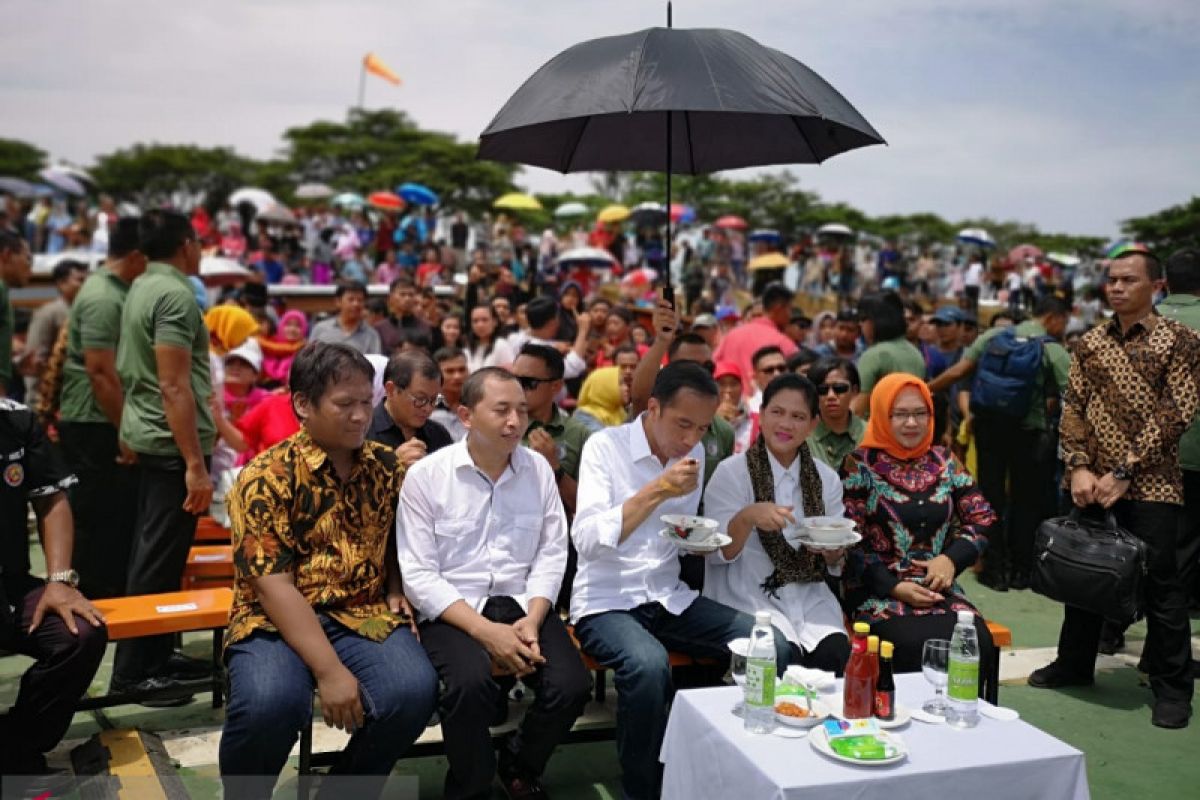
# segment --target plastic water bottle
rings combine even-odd
[[[752,733],[761,734],[770,733],[775,727],[774,706],[776,674],[776,661],[774,639],[770,613],[766,611],[758,611],[755,616],[755,625],[752,631],[747,656],[746,677],[744,689],[743,719],[745,729]]]
[[[958,611],[958,620],[951,639],[948,670],[946,722],[950,725],[961,728],[975,727],[979,722],[978,705],[978,688],[980,651],[972,611]]]

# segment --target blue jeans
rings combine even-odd
[[[617,750],[622,769],[622,788],[627,799],[650,800],[660,796],[662,772],[659,756],[673,691],[667,651],[676,651],[697,657],[728,659],[727,642],[749,635],[754,623],[754,617],[700,596],[680,616],[672,615],[656,601],[625,611],[610,611],[586,617],[578,622],[574,630],[583,650],[613,672],[617,695]],[[790,643],[775,629],[777,666],[781,674],[791,656]]]
[[[308,667],[279,634],[259,631],[227,648],[226,657],[230,694],[219,752],[221,776],[245,776],[226,781],[226,797],[269,796],[302,727],[311,723],[314,679]],[[382,643],[365,638],[324,615],[318,615],[323,629],[341,661],[358,680],[365,720],[363,725],[351,738],[332,774],[387,776],[400,756],[422,732],[434,709],[437,695],[437,675],[419,643],[408,628],[397,628]]]

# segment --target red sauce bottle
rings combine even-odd
[[[854,623],[854,635],[851,654],[844,675],[844,697],[843,716],[847,719],[863,719],[872,717],[874,704],[874,672],[868,651],[868,642],[869,624],[861,622]]]

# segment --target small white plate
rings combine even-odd
[[[835,550],[851,546],[862,540],[862,535],[855,531],[847,531],[847,535],[843,539],[833,542],[817,542],[813,540],[806,534],[801,534],[796,541],[803,546],[816,550]]]
[[[1000,707],[981,702],[978,707],[981,715],[1003,722],[1009,722],[1018,720],[1020,716],[1016,710],[1008,707]]]
[[[809,741],[814,750],[833,759],[854,765],[872,767],[889,765],[897,763],[907,757],[908,753],[902,739],[897,736],[881,731],[877,736],[888,741],[898,749],[898,754],[890,758],[874,760],[857,759],[842,755],[834,751],[831,747],[824,727],[819,726],[810,730]]]
[[[672,529],[666,528],[660,531],[660,537],[673,543],[680,549],[692,553],[708,553],[713,552],[731,543],[732,539],[727,534],[715,533],[705,538],[702,542],[696,543],[681,538],[675,535]]]

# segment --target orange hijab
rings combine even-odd
[[[902,460],[912,460],[925,455],[931,447],[933,438],[933,414],[932,397],[924,381],[908,373],[893,373],[886,376],[875,385],[870,397],[870,415],[867,431],[859,447],[882,449],[893,457]],[[898,396],[907,387],[917,388],[930,415],[925,435],[916,447],[906,448],[896,439],[891,426],[891,413]]]

